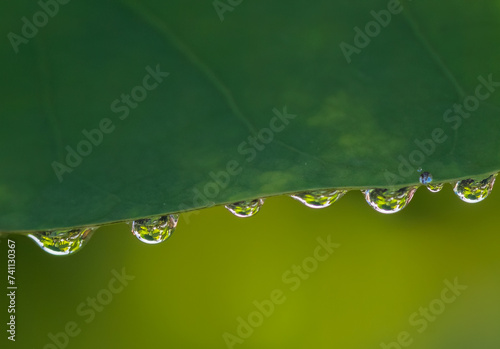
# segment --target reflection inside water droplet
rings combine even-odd
[[[83,247],[87,243],[96,228],[92,227],[90,228],[84,228],[65,230],[32,233],[27,236],[32,239],[45,251],[53,255],[67,255],[75,253]]]
[[[243,218],[250,217],[258,213],[260,209],[264,203],[264,199],[259,198],[251,201],[245,201],[237,202],[232,204],[224,205],[228,210],[236,216]]]
[[[383,189],[373,189],[365,190],[364,192],[367,203],[377,211],[382,213],[389,214],[397,212],[403,209],[411,200],[417,188],[418,187],[405,187],[397,190]]]
[[[178,221],[179,215],[175,214],[170,214],[172,215],[159,216],[136,220],[132,222],[132,233],[142,242],[149,244],[158,244],[168,239],[175,230]]]
[[[431,174],[428,172],[424,172],[420,175],[419,179],[420,183],[426,185],[432,182],[433,178]]]
[[[441,191],[444,185],[444,183],[440,183],[436,184],[429,184],[426,186],[428,190],[435,193]]]
[[[342,197],[348,190],[335,190],[331,189],[329,190],[319,190],[307,192],[302,192],[291,195],[291,197],[301,202],[305,205],[309,207],[317,209],[320,208],[325,208],[329,206]]]
[[[463,201],[469,203],[475,203],[479,202],[483,200],[491,193],[497,174],[494,174],[482,180],[468,179],[456,182],[454,189],[455,194]]]

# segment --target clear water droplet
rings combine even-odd
[[[132,222],[132,233],[142,242],[149,244],[158,244],[168,239],[175,230],[178,221],[179,215],[175,214],[170,214],[172,215],[159,216],[136,220]]]
[[[426,185],[432,182],[433,178],[431,174],[428,172],[424,172],[420,175],[419,179],[420,183]]]
[[[444,183],[438,183],[436,184],[430,184],[426,185],[427,189],[430,191],[434,193],[441,191],[444,185]]]
[[[305,205],[309,207],[317,209],[321,208],[325,208],[329,206],[335,202],[348,192],[346,190],[334,190],[332,189],[328,190],[319,190],[307,192],[300,192],[289,196],[301,202]]]
[[[67,255],[72,254],[78,251],[87,243],[96,228],[94,226],[89,228],[80,228],[76,229],[41,232],[34,233],[27,235],[32,239],[45,251],[53,255]]]
[[[423,168],[422,170],[422,167],[419,167],[417,170],[417,172],[420,172],[418,173],[422,172]]]
[[[403,209],[412,199],[417,187],[405,187],[397,190],[383,189],[373,189],[365,190],[364,192],[367,203],[377,211],[386,214],[391,214],[399,211]]]
[[[264,199],[260,198],[250,201],[245,201],[237,202],[232,204],[224,205],[228,210],[236,216],[243,218],[250,217],[258,213],[260,209],[264,203]]]
[[[456,182],[454,189],[455,194],[463,201],[469,203],[475,203],[479,202],[483,200],[490,194],[494,184],[497,174],[494,174],[482,180],[478,180],[468,179]]]

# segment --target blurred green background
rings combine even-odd
[[[189,216],[189,225],[181,214],[176,232],[168,241],[154,246],[143,244],[130,233],[127,225],[119,224],[100,228],[83,250],[70,257],[57,257],[44,253],[33,241],[21,236],[9,236],[17,242],[17,342],[10,343],[4,330],[0,347],[41,348],[52,343],[47,334],[61,332],[69,321],[76,322],[81,332],[69,341],[67,348],[226,348],[223,333],[237,335],[238,317],[245,319],[257,309],[252,302],[268,300],[273,289],[281,289],[286,298],[243,343],[235,344],[233,348],[382,348],[381,343],[395,342],[402,331],[409,332],[412,339],[411,348],[442,349],[498,348],[500,344],[500,288],[498,247],[500,240],[496,215],[500,206],[500,195],[494,191],[483,203],[463,204],[447,184],[441,193],[431,194],[421,187],[407,208],[393,215],[382,215],[369,207],[360,192],[352,191],[329,208],[318,210],[311,209],[288,197],[269,198],[256,217],[244,219],[234,217],[222,207],[214,207]],[[326,240],[328,236],[341,246],[293,291],[282,279],[284,273],[313,255],[318,236]],[[409,323],[410,316],[440,297],[446,280],[455,280],[468,288],[421,332]],[[135,276],[89,323],[77,311],[78,305],[107,288],[115,270],[121,272],[124,267],[127,274]],[[6,290],[7,250],[6,238],[0,242],[1,286]],[[2,323],[7,323],[7,297],[2,297]]]

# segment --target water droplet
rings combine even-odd
[[[444,183],[440,183],[436,184],[429,184],[426,186],[428,190],[435,193],[441,191],[444,185]]]
[[[494,174],[482,180],[478,180],[468,179],[456,182],[454,189],[455,194],[463,201],[469,203],[476,203],[481,201],[485,199],[490,193],[493,187],[497,174]]]
[[[132,222],[132,233],[142,242],[149,244],[158,244],[168,239],[175,230],[178,221],[179,215],[175,214],[170,214],[172,215],[159,216],[136,220]]]
[[[260,209],[264,203],[264,199],[259,198],[251,201],[245,201],[237,202],[232,204],[224,205],[228,210],[236,216],[244,218],[252,216],[259,212]]]
[[[27,235],[32,239],[45,251],[53,255],[67,255],[75,253],[83,247],[87,243],[96,228],[92,227],[90,228],[82,228],[66,230],[39,232]]]
[[[397,212],[403,209],[411,200],[414,194],[418,187],[405,187],[397,190],[383,189],[373,189],[365,190],[364,192],[367,203],[377,211],[382,213],[389,214]]]
[[[331,189],[329,190],[319,190],[307,192],[302,192],[291,195],[291,197],[301,202],[305,205],[309,207],[317,209],[320,208],[325,208],[329,206],[335,202],[343,196],[348,190],[335,190]]]
[[[426,185],[432,182],[433,178],[431,174],[428,172],[424,172],[420,175],[419,179],[420,183]]]
[[[419,167],[417,170],[417,172],[420,172],[418,173],[422,172],[423,168],[422,170],[422,167]]]

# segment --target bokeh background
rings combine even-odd
[[[222,335],[227,332],[237,336],[238,317],[246,318],[256,309],[253,302],[267,300],[274,289],[282,289],[286,298],[243,343],[235,344],[234,348],[336,348],[351,349],[382,348],[381,343],[395,342],[402,331],[409,332],[412,339],[411,348],[440,349],[500,348],[500,268],[498,214],[500,206],[500,195],[495,191],[482,203],[466,204],[455,197],[449,184],[435,195],[420,187],[407,209],[392,215],[383,215],[370,208],[359,191],[350,192],[329,208],[318,210],[311,209],[288,197],[269,198],[260,212],[252,218],[236,218],[222,207],[214,207],[189,216],[189,223],[181,216],[177,229],[168,241],[154,246],[143,244],[132,235],[126,224],[101,227],[85,247],[73,256],[57,257],[45,253],[31,240],[22,236],[9,236],[17,242],[17,339],[15,343],[8,342],[5,330],[0,341],[2,348],[52,348],[48,334],[61,332],[69,321],[76,322],[81,332],[62,348],[228,348]],[[294,265],[300,265],[305,258],[312,256],[319,236],[342,245],[292,292],[281,276]],[[410,316],[440,297],[446,279],[455,280],[468,287],[420,334],[409,322]],[[89,324],[77,313],[76,306],[107,288],[115,270],[123,270],[136,277],[101,310]],[[1,287],[5,290],[7,282],[7,239],[0,242]],[[7,323],[7,297],[2,297],[1,323]]]

